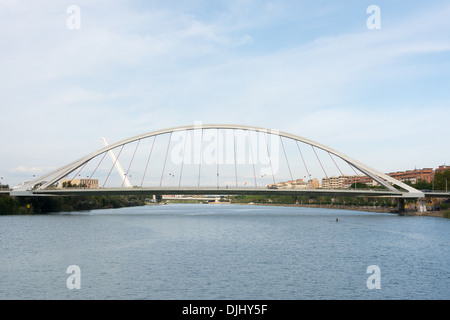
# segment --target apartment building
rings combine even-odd
[[[61,182],[61,187],[80,187],[92,189],[96,189],[99,187],[98,184],[98,179],[85,179],[81,178],[79,179],[62,179]]]
[[[445,171],[450,170],[450,166],[442,165],[440,166],[434,170],[436,174],[437,173],[441,173]]]
[[[345,188],[345,187],[348,177],[344,176],[338,176],[340,177],[332,176],[334,177],[327,178],[323,178],[322,181],[322,188],[327,189],[341,189]]]

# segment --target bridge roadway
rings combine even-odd
[[[259,188],[243,187],[239,188],[233,187],[226,188],[208,187],[153,187],[149,188],[117,188],[81,189],[77,188],[34,190],[17,193],[11,190],[1,190],[0,194],[15,196],[83,196],[106,195],[278,195],[309,196],[314,197],[321,196],[368,197],[383,197],[402,198],[403,192],[395,193],[389,190],[345,189],[279,189]],[[450,198],[450,192],[446,191],[425,191],[424,196],[430,198]]]
[[[267,188],[237,187],[220,188],[214,187],[152,187],[150,188],[117,188],[81,189],[77,188],[32,190],[28,191],[28,196],[43,196],[47,195],[58,196],[71,196],[116,195],[269,195],[316,196],[347,196],[352,197],[356,196],[385,197],[403,197],[401,192],[395,193],[388,190],[372,190],[338,189],[271,189]]]
[[[434,198],[450,198],[450,192],[446,191],[427,191],[425,192],[424,193],[425,197]]]

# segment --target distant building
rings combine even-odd
[[[307,182],[303,181],[303,179],[298,179],[294,180],[290,180],[283,182],[275,183],[277,184],[271,184],[267,186],[271,188],[272,188],[293,189],[318,189],[320,185],[319,180],[315,179],[312,179]]]
[[[443,172],[447,170],[450,170],[450,166],[445,166],[445,165],[433,170],[432,168],[427,168],[410,170],[394,172],[391,172],[387,174],[391,177],[402,182],[410,182],[414,184],[421,180],[425,181],[430,184],[434,179],[435,173],[439,172]],[[369,185],[377,185],[377,183],[371,178],[367,176],[354,176],[352,177],[348,177],[347,183],[351,182],[350,184],[357,182],[362,183]]]
[[[308,185],[310,189],[318,189],[320,186],[319,180],[317,179],[313,179],[308,181]]]
[[[327,178],[323,178],[322,181],[322,188],[325,189],[342,189],[344,188],[347,177],[341,176],[338,177],[334,176],[333,177]]]
[[[439,166],[439,167],[435,169],[435,173],[441,173],[445,171],[450,170],[450,166],[443,165]]]
[[[295,180],[293,184],[293,188],[298,189],[306,189],[308,188],[308,184],[307,183],[302,180],[304,179],[298,179],[296,180]]]
[[[423,180],[427,182],[427,183],[431,183],[432,180],[434,180],[434,176],[435,172],[432,168],[425,168],[423,169],[417,169],[398,172],[389,173],[388,175],[400,181],[404,182],[408,181],[412,183],[413,184],[417,183],[419,180]]]
[[[61,188],[71,188],[69,187],[76,188],[83,188],[94,189],[98,189],[98,179],[87,179],[80,178],[82,179],[62,179],[61,182]]]
[[[340,176],[335,176],[323,178],[320,186],[319,180],[315,179],[310,180],[306,183],[303,179],[291,180],[284,182],[280,182],[269,186],[273,187],[284,188],[307,189],[318,189],[319,187],[325,189],[347,189],[356,183],[360,183],[369,186],[376,186],[380,184],[367,175],[359,175],[347,176],[342,175]],[[391,177],[402,182],[408,182],[415,184],[421,180],[431,183],[434,179],[435,173],[442,172],[450,170],[450,166],[442,165],[435,169],[427,168],[410,170],[386,173]]]

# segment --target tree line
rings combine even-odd
[[[116,208],[145,205],[145,196],[130,195],[128,196],[92,196],[60,197],[13,197],[4,195],[0,197],[0,215],[29,214],[36,214],[66,211],[77,211],[101,209],[112,208]]]

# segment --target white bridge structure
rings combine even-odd
[[[34,180],[26,183],[9,193],[13,196],[75,195],[115,195],[119,194],[166,195],[206,195],[273,194],[318,196],[322,195],[345,196],[397,197],[402,199],[424,197],[424,193],[408,185],[370,167],[338,151],[314,141],[293,134],[271,129],[244,125],[194,123],[196,124],[153,131],[110,144],[104,139],[104,147],[80,158]],[[363,177],[369,181],[368,187],[359,188],[357,182]],[[338,184],[329,183],[337,180]],[[80,181],[90,182],[76,184]]]

